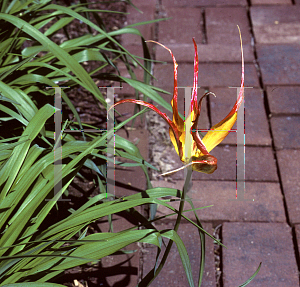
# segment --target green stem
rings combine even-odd
[[[175,230],[177,233],[180,224],[184,206],[186,194],[187,193],[190,181],[191,181],[192,169],[193,168],[189,167],[185,170],[187,170],[187,174],[186,176],[184,185],[181,197],[178,214],[174,228],[174,232]],[[160,264],[157,269],[152,279],[149,283],[150,286],[150,284],[157,276],[159,274],[165,263],[170,251],[173,244],[173,240],[169,240],[169,242],[167,246]]]

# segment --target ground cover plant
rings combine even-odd
[[[138,30],[131,26],[107,31],[102,16],[114,11],[94,9],[84,1],[69,7],[52,3],[47,0],[9,1],[1,0],[0,5],[0,121],[1,128],[0,146],[0,286],[63,286],[52,282],[67,269],[90,262],[94,262],[106,256],[119,252],[125,247],[134,242],[144,242],[157,246],[158,254],[164,241],[175,242],[177,246],[190,286],[194,286],[189,259],[184,245],[176,232],[181,219],[184,215],[181,207],[179,211],[167,204],[169,200],[161,199],[166,196],[174,196],[184,200],[186,187],[189,181],[191,169],[188,170],[185,187],[180,191],[168,188],[152,188],[147,169],[153,167],[143,159],[136,146],[120,136],[115,136],[115,155],[132,160],[135,164],[118,161],[116,165],[139,166],[144,171],[147,178],[148,187],[145,192],[117,198],[106,190],[107,183],[106,170],[108,157],[107,140],[113,136],[113,131],[103,131],[99,133],[85,132],[82,139],[63,132],[59,135],[54,134],[54,87],[63,86],[69,88],[60,90],[63,102],[72,112],[75,118],[71,121],[63,115],[62,129],[100,128],[91,125],[83,124],[75,107],[68,97],[67,92],[79,87],[90,93],[106,115],[107,104],[105,97],[97,86],[96,81],[126,82],[144,95],[144,99],[148,98],[172,111],[172,107],[159,96],[158,91],[163,92],[159,89],[149,85],[151,61],[147,44]],[[76,209],[69,209],[65,217],[55,222],[49,221],[49,214],[58,207],[59,198],[68,199],[68,189],[76,176],[83,177],[82,167],[94,172],[96,179],[95,184],[99,190],[98,194],[89,198]],[[87,233],[88,225],[103,217],[111,215],[123,211],[134,214],[139,223],[136,227],[117,232]],[[137,211],[136,206],[160,203],[179,215],[174,230],[157,230],[149,220]],[[143,58],[138,58],[127,51],[118,41],[118,35],[132,33],[140,36],[143,49]],[[199,218],[196,223],[188,219],[198,230],[202,246],[202,256],[199,271],[199,285],[200,287],[204,268],[205,234],[212,238],[202,227]],[[148,286],[160,272],[169,253],[168,246],[161,263],[155,266],[140,282],[139,286]],[[54,175],[54,153],[57,143],[54,138],[61,139],[61,178]],[[76,20],[87,28],[88,32],[73,38],[68,32],[68,25]],[[130,79],[119,76],[116,60],[123,62],[131,75]],[[131,67],[140,65],[144,70],[144,82],[138,82]],[[146,109],[139,111],[131,118],[116,125],[116,129],[121,128],[134,118],[143,114]],[[56,195],[53,188],[62,182],[62,188]],[[65,37],[62,41],[57,41],[57,35],[63,33]],[[86,68],[85,62],[94,63],[90,69]],[[131,1],[127,0],[128,5],[132,5]],[[245,284],[251,281],[251,277]]]

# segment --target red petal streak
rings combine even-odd
[[[178,84],[177,80],[178,76],[178,65],[174,56],[171,50],[162,44],[155,41],[150,40],[145,42],[152,42],[157,44],[168,50],[172,57],[174,66],[174,86],[173,97],[171,103],[173,111],[173,123],[174,121],[177,126],[183,126],[183,121],[180,117],[178,113],[178,107],[177,103],[178,99]]]
[[[195,109],[197,109],[197,94],[198,76],[198,55],[197,46],[195,41],[193,37],[192,41],[193,40],[195,52],[194,61],[194,78],[193,87],[191,103],[191,111],[193,111],[193,109],[196,113]]]
[[[192,132],[192,135],[193,139],[196,143],[198,149],[205,155],[209,155],[209,153],[206,148],[206,147],[202,141],[197,131],[193,131],[195,132]],[[197,129],[197,125],[196,122],[195,122],[192,127],[192,130],[196,130]]]
[[[239,26],[237,26],[239,30],[240,37],[241,49],[242,64],[242,68],[241,85],[239,95],[237,100],[235,104],[230,112],[220,123],[222,123],[232,116],[235,112],[237,112],[243,100],[244,96],[244,60],[242,44],[242,39],[240,30]]]
[[[209,153],[206,148],[206,147],[202,141],[197,131],[193,131],[192,134],[193,138],[196,143],[198,149],[205,155],[209,155]],[[198,128],[198,121],[200,114],[201,109],[202,101],[204,97],[210,94],[212,94],[211,92],[207,92],[200,98],[198,106],[195,120],[191,128],[193,130],[197,130]]]
[[[123,103],[133,103],[141,105],[147,107],[151,109],[161,116],[169,125],[171,130],[172,130],[177,143],[178,149],[182,146],[179,140],[179,137],[178,130],[175,124],[169,119],[165,113],[163,113],[153,105],[144,101],[140,100],[129,99],[125,99],[116,103],[110,107],[108,111],[109,111],[116,106],[119,105]]]
[[[192,158],[193,168],[193,170],[209,174],[213,173],[217,168],[217,160],[214,156],[207,154],[209,155],[205,155],[198,158]]]

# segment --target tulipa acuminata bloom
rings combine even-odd
[[[244,94],[244,63],[242,43],[241,33],[240,35],[241,47],[242,67],[241,86],[238,98],[228,115],[220,122],[212,127],[202,139],[200,137],[197,131],[198,120],[200,115],[201,103],[204,97],[210,93],[203,94],[197,105],[198,62],[198,55],[197,46],[194,39],[193,40],[195,50],[194,65],[194,80],[191,101],[190,112],[187,116],[185,121],[179,116],[177,104],[178,98],[177,75],[177,69],[178,65],[171,50],[165,46],[157,42],[149,41],[158,44],[169,51],[172,57],[174,66],[174,88],[173,97],[171,101],[173,112],[173,121],[170,120],[165,113],[163,113],[153,105],[141,100],[128,99],[122,100],[114,104],[111,108],[123,103],[133,103],[148,107],[161,116],[169,125],[169,135],[174,147],[182,162],[186,163],[186,165],[180,169],[162,174],[165,175],[174,172],[191,165],[193,170],[209,174],[213,173],[217,168],[217,159],[209,153],[213,148],[223,141],[236,121],[237,117],[237,112],[243,100]],[[185,129],[187,125],[191,127],[192,142],[190,156],[185,156],[186,146],[186,136]]]

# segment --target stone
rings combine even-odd
[[[297,239],[298,245],[298,250],[300,250],[300,225],[298,224],[296,225],[295,226],[295,231]]]
[[[138,250],[132,254],[123,254],[119,255],[107,256],[101,259],[101,269],[97,270],[97,274],[98,282],[104,282],[98,286],[106,286],[103,284],[108,284],[108,286],[124,286],[133,287],[137,286],[139,273],[139,250],[138,244],[134,243],[124,248],[124,250],[130,251],[134,250]]]
[[[212,6],[224,6],[229,5],[227,6],[237,5],[246,6],[248,1],[244,0],[212,0],[208,1],[204,0],[162,0],[162,5],[166,7],[179,7],[183,8],[188,7],[193,7]]]
[[[229,45],[231,46],[233,45],[240,46],[240,39],[237,24],[238,23],[241,30],[243,45],[249,45],[251,41],[251,37],[250,33],[248,20],[247,15],[247,11],[245,7],[211,7],[205,9],[205,13],[207,37],[208,44],[215,43],[221,44],[225,46]]]
[[[164,17],[171,17],[173,18],[168,20],[159,22],[158,42],[164,43],[167,47],[169,43],[176,43],[191,43],[193,37],[195,37],[195,41],[199,44],[202,40],[202,36],[201,27],[202,23],[201,10],[200,8],[174,8],[168,7],[165,12]],[[187,17],[183,17],[183,14],[189,16]]]
[[[246,146],[245,151],[245,174],[246,180],[257,181],[270,181],[277,182],[278,179],[275,161],[271,147],[254,147]],[[236,153],[237,151],[236,146],[220,145],[211,150],[210,154],[216,157],[218,161],[218,166],[216,171],[211,174],[207,174],[199,172],[194,172],[193,175],[194,179],[199,180],[229,180],[236,181]],[[183,165],[173,147],[168,151],[170,159],[172,159],[174,163],[171,169],[166,171],[174,170],[183,166]],[[172,180],[183,180],[185,171],[181,170],[167,176]]]
[[[256,43],[261,44],[272,44],[281,43],[279,44],[288,43],[299,43],[300,39],[300,22],[299,17],[300,11],[300,7],[289,5],[284,6],[262,6],[255,6],[251,7],[251,16]]]
[[[292,4],[291,0],[251,0],[251,4],[254,5],[292,5]]]
[[[245,174],[246,180],[257,181],[278,181],[278,179],[275,162],[272,150],[270,147],[254,147],[246,146],[245,151]],[[221,145],[214,148],[210,153],[218,159],[218,167],[216,171],[212,174],[206,174],[199,172],[195,172],[195,179],[202,180],[236,180],[236,154],[237,150],[235,146]]]
[[[174,242],[165,264],[160,273],[150,285],[163,287],[172,286],[189,286],[175,242]],[[178,234],[181,238],[186,248],[191,264],[193,278],[195,286],[197,286],[198,279],[199,265],[201,254],[201,249],[200,245],[199,234],[196,227],[189,223],[184,223],[182,222],[179,227]],[[215,279],[214,256],[214,250],[213,239],[206,237],[205,262],[205,266],[203,280],[201,286],[205,287],[208,286],[216,286]],[[143,276],[146,276],[149,271],[155,266],[156,248],[147,244],[146,248],[143,251]],[[173,229],[175,224],[168,223],[156,226],[158,230]],[[204,223],[203,226],[206,231],[212,235],[212,223]],[[165,249],[164,243],[162,245],[162,252],[160,258],[161,259]],[[163,239],[167,245],[168,240],[164,237]]]
[[[291,114],[300,114],[300,87],[296,86],[267,86],[267,94],[270,111],[272,115]]]
[[[275,148],[278,149],[282,149],[299,148],[300,146],[299,138],[300,136],[300,116],[283,116],[281,117],[272,117],[270,121],[273,135],[274,139]]]
[[[269,45],[257,45],[258,62],[261,70],[262,78],[264,85],[299,85],[300,83],[300,44],[271,44]]]
[[[143,5],[143,2],[141,2],[141,5],[135,4],[137,8],[139,8],[142,12],[137,11],[134,7],[128,5],[127,10],[128,15],[127,16],[127,20],[124,26],[132,25],[138,23],[147,21],[154,20],[155,10],[155,0],[147,1],[147,5]],[[123,46],[132,45],[137,45],[141,46],[141,39],[139,35],[131,34],[126,34],[121,35],[121,41]],[[140,25],[133,27],[139,30],[143,37],[147,40],[153,39],[154,27],[154,22],[146,25]]]
[[[199,63],[199,86],[206,87],[226,87],[231,86],[236,87],[240,86],[241,82],[241,64],[229,63],[215,63],[205,64]],[[254,64],[245,64],[245,87],[259,87],[259,83],[256,71]]]
[[[287,206],[288,213],[291,224],[300,223],[300,184],[299,180],[300,172],[300,156],[298,150],[281,150],[276,152],[278,160],[279,170],[282,182],[283,187],[283,191],[285,198]]]
[[[231,223],[224,222],[222,229],[223,243],[228,249],[223,248],[223,279],[224,287],[237,286],[243,283],[252,276],[258,267],[260,262],[262,262],[261,269],[250,284],[257,287],[273,286],[283,287],[281,286],[290,287],[299,286],[298,270],[294,252],[291,228],[285,223],[241,223],[239,222]]]
[[[198,50],[198,54],[199,62],[241,62],[241,53],[240,44],[233,44],[223,45],[218,43],[214,43],[202,44],[197,41]],[[194,46],[191,39],[186,43],[167,44],[167,46],[173,53],[178,63],[182,62],[189,63],[193,63],[194,59]],[[156,60],[161,61],[165,61],[169,62],[172,61],[170,54],[167,50],[160,48],[155,49],[156,56]],[[250,45],[243,45],[244,56],[245,62],[253,62],[254,58],[252,49]],[[164,41],[161,42],[164,43]]]
[[[190,191],[188,191],[187,196],[192,199],[195,208],[203,208],[196,212],[201,221],[213,221],[217,222],[230,221],[241,221],[272,222],[286,222],[285,212],[283,203],[283,199],[279,183],[261,182],[246,182],[245,190],[238,191],[238,197],[236,200],[236,183],[233,181],[201,181],[193,179],[193,184]],[[165,187],[183,190],[184,181],[165,182],[167,181],[152,181],[153,187]],[[162,205],[158,205],[157,214],[158,217],[174,213],[170,209]],[[190,219],[195,220],[194,212],[190,211],[183,214]],[[174,221],[178,215],[172,215],[162,220],[165,222]],[[167,203],[178,210],[179,205],[178,201]],[[191,209],[190,203],[186,202],[184,209],[187,210]],[[192,176],[194,177],[194,172]]]

